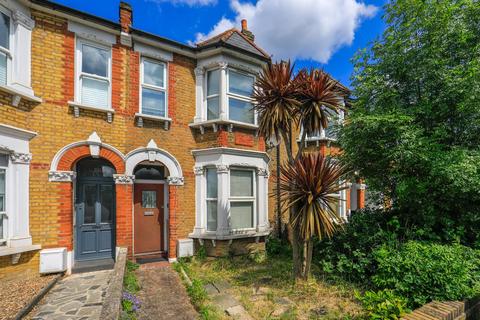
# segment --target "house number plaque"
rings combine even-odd
[[[153,216],[154,214],[154,212],[152,211],[145,211],[144,214],[144,216]]]

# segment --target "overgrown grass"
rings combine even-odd
[[[135,294],[141,289],[136,276],[135,271],[139,266],[139,265],[130,261],[127,261],[126,266],[123,282],[123,287],[124,291],[122,297],[122,310],[124,311],[121,316],[122,319],[127,320],[133,320],[137,319],[136,312],[140,306],[140,302]]]
[[[224,315],[216,308],[212,304],[207,293],[204,288],[205,282],[199,278],[191,271],[190,267],[191,263],[191,259],[179,259],[178,263],[174,263],[173,267],[179,274],[187,288],[187,292],[193,305],[199,313],[202,319],[209,320],[218,320],[229,319]],[[188,284],[181,271],[182,267],[185,272],[191,281],[191,285]],[[201,257],[195,260],[201,261],[205,261],[205,257]]]
[[[218,281],[228,281],[232,286],[232,292],[240,301],[254,319],[363,319],[365,315],[362,308],[354,296],[355,288],[346,283],[332,284],[322,277],[317,269],[313,269],[313,276],[309,281],[297,283],[293,280],[291,256],[282,253],[268,257],[255,255],[243,257],[235,257],[212,259],[199,259],[195,258],[181,262],[188,276],[202,284]],[[274,311],[281,307],[280,298],[287,298],[294,303],[281,314],[274,316]],[[254,295],[255,291],[262,291],[260,295]],[[208,320],[213,318],[203,317]]]

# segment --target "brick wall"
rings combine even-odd
[[[463,301],[451,301],[443,302],[433,301],[413,311],[412,313],[404,315],[401,319],[404,320],[480,320],[480,298]]]

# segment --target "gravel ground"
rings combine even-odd
[[[55,275],[39,276],[41,275],[27,275],[29,276],[24,276],[19,279],[5,280],[0,280],[0,320],[12,319],[35,295],[55,277]]]

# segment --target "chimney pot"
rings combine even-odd
[[[246,19],[242,19],[241,21],[241,25],[242,31],[247,30],[248,30],[247,24],[247,20]]]
[[[129,3],[121,1],[120,3],[119,10],[119,18],[122,32],[129,33],[132,25],[133,19],[133,14],[131,5]]]

